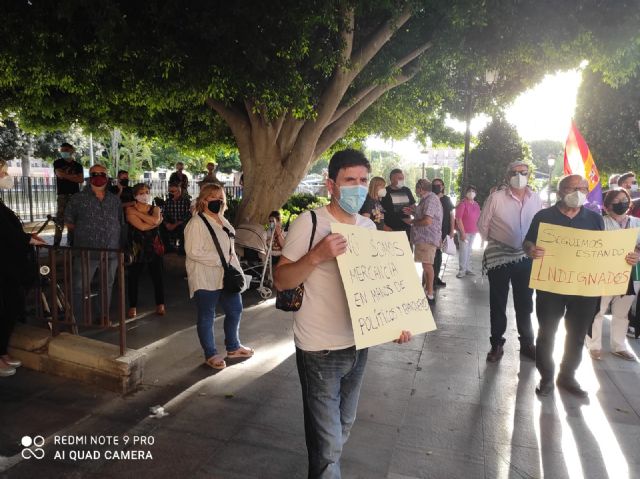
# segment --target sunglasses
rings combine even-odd
[[[89,176],[94,177],[106,177],[107,175],[107,173],[101,172],[93,172],[89,174],[91,175]]]
[[[516,176],[517,175],[526,176],[530,175],[528,171],[511,171],[510,173],[509,171],[509,176],[512,177]]]

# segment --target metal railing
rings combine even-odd
[[[24,221],[32,222],[45,220],[48,215],[55,215],[57,208],[57,191],[55,178],[39,177],[14,177],[14,187],[7,190],[0,189],[0,199]],[[144,182],[149,185],[152,197],[166,197],[168,190],[168,180],[148,180]],[[225,186],[225,192],[228,198],[238,198],[242,196],[242,186]],[[196,197],[199,191],[198,183],[191,182],[188,190],[191,197]]]
[[[36,247],[39,280],[35,288],[35,309],[36,319],[49,324],[54,336],[65,330],[78,335],[79,327],[105,329],[119,328],[120,355],[124,355],[126,347],[125,296],[125,282],[124,253],[120,250],[59,247],[44,245]],[[116,314],[111,319],[110,308],[113,287],[116,288],[117,304]]]

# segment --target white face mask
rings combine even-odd
[[[578,208],[584,205],[587,197],[583,192],[579,191],[575,191],[568,194],[563,198],[563,201],[567,207],[574,208]]]
[[[470,192],[467,192],[466,197],[470,200],[474,200],[475,196],[476,198],[476,193],[472,191],[468,191]]]
[[[13,186],[13,180],[12,176],[7,174],[7,175],[1,178],[0,179],[0,189],[11,189]]]
[[[397,183],[397,188],[403,188],[404,186],[404,180],[399,180]]]
[[[519,174],[516,175],[511,177],[510,180],[510,186],[515,189],[522,189],[526,187],[528,183],[528,176],[523,176]]]
[[[387,192],[386,188],[382,188],[377,191],[377,194],[380,199],[381,198],[385,197],[387,193]]]
[[[638,185],[636,184],[631,184],[630,189],[631,192],[637,192],[638,190]]]
[[[135,200],[141,203],[148,204],[150,204],[150,194],[140,194],[136,196],[135,195]]]

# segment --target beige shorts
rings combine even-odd
[[[432,264],[434,263],[437,246],[425,243],[415,243],[414,258],[416,262]]]

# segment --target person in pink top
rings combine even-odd
[[[470,258],[473,242],[478,231],[477,222],[480,215],[480,205],[475,201],[476,189],[474,186],[468,186],[465,191],[465,197],[457,206],[455,212],[455,220],[459,241],[459,270],[456,277],[461,278],[465,276],[474,274],[471,269]]]
[[[520,355],[534,360],[536,352],[533,342],[534,338],[531,319],[533,309],[533,290],[528,287],[532,263],[523,250],[523,243],[534,216],[542,207],[540,196],[528,187],[529,173],[529,166],[521,161],[514,161],[507,167],[506,178],[509,184],[508,188],[494,192],[486,201],[477,224],[479,232],[487,242],[483,259],[483,273],[487,272],[490,289],[490,299],[491,349],[487,356],[487,362],[498,362],[503,356],[504,335],[507,324],[506,310],[510,284],[513,290],[513,301],[520,344]]]

